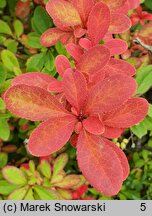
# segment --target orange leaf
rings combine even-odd
[[[125,154],[124,153],[117,145],[107,139],[103,138],[103,140],[107,146],[111,147],[115,152],[117,155],[121,163],[123,170],[123,180],[125,180],[128,176],[130,168],[129,167],[128,161]]]
[[[88,118],[83,120],[82,122],[83,126],[86,130],[87,131],[90,133],[95,134],[93,135],[98,135],[103,134],[104,130],[105,130],[103,122],[100,121],[98,117],[90,116]]]
[[[66,73],[64,74],[63,81],[63,90],[65,94],[66,98],[69,102],[78,112],[83,108],[87,95],[87,86],[86,81],[83,75],[79,72],[73,72],[73,70],[71,69],[67,69]],[[83,91],[83,95],[82,93]]]
[[[112,127],[123,128],[127,128],[132,126],[143,120],[147,113],[149,108],[149,105],[147,101],[143,98],[133,98],[131,99],[130,99],[124,104],[115,111],[110,112],[112,113],[107,113],[103,118],[105,125]]]
[[[101,2],[101,1],[106,4],[107,4],[107,5],[110,9],[111,10],[115,11],[116,10],[120,8],[122,5],[123,7],[123,4],[127,1],[125,0],[96,0],[97,2]]]
[[[111,39],[113,40],[109,40],[103,45],[109,48],[107,49],[111,50],[110,51],[111,56],[118,55],[122,54],[123,53],[128,49],[128,45],[124,40],[118,39]]]
[[[76,7],[78,11],[84,24],[84,26],[86,22],[89,14],[91,10],[94,5],[94,1],[92,0],[71,0],[71,1],[75,7],[75,9]]]
[[[88,29],[88,34],[89,38],[93,44],[94,45],[98,44],[103,38],[107,32],[110,24],[110,13],[109,9],[107,5],[101,2],[99,3],[97,3],[92,9],[89,16],[87,25]]]
[[[55,63],[57,71],[62,78],[64,74],[66,70],[66,69],[71,68],[71,66],[69,60],[63,55],[58,55],[55,60]]]
[[[70,2],[63,0],[49,0],[47,4],[46,5],[46,9],[48,13],[52,18],[54,22],[60,29],[61,26],[61,30],[64,27],[74,26],[81,25],[82,23],[80,16],[77,10]]]
[[[108,62],[110,58],[110,53],[109,49],[104,46],[96,46],[90,49],[82,55],[79,61],[78,62],[77,66],[77,70],[91,78],[91,77],[104,67]]]
[[[119,128],[107,127],[109,126],[103,125],[105,126],[105,130],[103,134],[101,135],[103,136],[110,139],[112,138],[116,138],[120,137],[120,136],[123,132],[125,129]]]
[[[47,74],[46,74],[39,72],[28,72],[30,73],[23,74],[14,78],[12,82],[12,85],[16,85],[23,84],[31,86],[36,86],[41,88],[47,90],[47,88],[48,84],[54,81],[55,80],[56,80],[55,78],[50,76]]]
[[[76,122],[77,121],[75,117],[71,115],[67,115],[65,116],[60,118],[60,117],[55,118],[51,118],[46,121],[42,123],[35,129],[30,137],[30,139],[28,145],[28,150],[32,155],[40,157],[43,156],[49,155],[52,153],[57,151],[63,147],[69,139],[71,135],[74,128],[74,126]]]
[[[57,28],[51,28],[49,29],[42,34],[40,38],[40,41],[43,46],[48,47],[55,45],[58,41],[62,42],[62,44],[66,44],[66,42],[70,39],[71,35],[71,32],[65,32]]]
[[[78,164],[80,169],[85,177],[93,187],[97,189],[100,192],[110,196],[115,195],[118,193],[121,188],[122,183],[123,179],[123,170],[122,165],[115,150],[104,142],[101,137],[82,131],[79,136],[78,142],[77,145],[77,154]]]
[[[104,73],[105,71],[106,76],[110,76],[119,74],[123,74],[126,75],[131,76],[135,75],[136,71],[134,67],[133,65],[132,67],[132,65],[128,63],[123,60],[111,58],[107,65],[103,68]]]
[[[5,94],[4,97],[7,108],[14,114],[20,117],[28,119],[34,121],[46,120],[50,117],[54,117],[56,116],[61,117],[67,115],[67,112],[61,104],[56,100],[54,96],[53,96],[48,92],[39,87],[31,86],[20,84],[21,85],[16,85],[8,89]]]
[[[111,20],[109,30],[110,33],[115,34],[122,33],[130,29],[131,25],[131,21],[130,20],[126,15],[118,13],[112,13],[111,16]]]
[[[135,93],[136,89],[136,83],[134,79],[125,75],[116,75],[107,78],[102,81],[97,83],[90,91],[90,93],[88,97],[86,108],[86,113],[99,113],[112,111],[112,110],[117,108],[120,106],[131,97]]]

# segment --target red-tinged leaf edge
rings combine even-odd
[[[66,44],[69,40],[72,35],[72,33],[70,32],[65,32],[63,31],[58,28],[51,28],[49,29],[42,34],[40,38],[40,43],[45,47],[49,47],[54,45],[58,42],[60,41],[62,44]]]
[[[71,68],[71,65],[68,59],[63,55],[58,55],[55,60],[55,63],[57,71],[62,78],[64,74],[66,70],[66,69]]]
[[[33,155],[38,157],[45,156],[49,155],[57,151],[63,147],[69,139],[73,131],[75,123],[76,123],[77,119],[72,115],[66,115],[68,116],[61,117],[51,118],[46,121],[42,123],[33,131],[28,143],[28,151]]]
[[[123,151],[115,144],[107,139],[103,138],[102,138],[103,140],[106,144],[107,145],[113,149],[117,155],[121,163],[123,170],[123,180],[127,180],[126,179],[128,176],[130,170],[127,158]]]
[[[107,65],[102,69],[105,73],[106,77],[115,75],[119,74],[123,74],[128,76],[132,76],[135,75],[136,72],[135,67],[128,63],[124,61],[125,60],[111,58]]]
[[[54,117],[56,116],[61,117],[67,115],[68,112],[65,109],[56,99],[54,96],[53,96],[47,91],[41,88],[35,86],[31,86],[20,84],[21,85],[16,85],[11,87],[5,92],[4,97],[5,103],[7,108],[14,114],[22,118],[25,118],[32,121],[39,121],[48,119],[50,117]]]
[[[80,134],[79,137],[77,145],[77,155],[78,165],[80,169],[85,177],[94,188],[98,191],[106,195],[111,196],[115,195],[120,191],[122,184],[124,176],[122,165],[119,159],[117,154],[112,147],[108,145],[103,141],[101,137],[94,135],[90,134],[83,130]]]
[[[108,31],[113,34],[117,34],[122,33],[130,29],[131,25],[131,22],[129,18],[124,14],[116,13],[112,13],[111,16],[111,20],[110,24],[109,29]]]
[[[96,4],[95,5],[92,9],[92,10],[89,15],[87,25],[88,30],[88,34],[89,38],[93,44],[93,45],[97,45],[104,37],[108,30],[110,23],[110,11],[107,5],[101,2],[100,2]]]
[[[23,84],[31,86],[36,86],[42,88],[42,89],[47,90],[47,88],[48,84],[57,79],[55,79],[55,78],[41,72],[28,72],[30,73],[23,74],[14,78],[12,81],[12,85],[14,86],[15,85]]]
[[[108,126],[110,127],[123,128],[127,128],[132,126],[138,123],[143,120],[148,112],[149,108],[149,104],[146,99],[142,98],[131,98],[129,100],[116,110],[106,114],[105,115],[103,118],[104,123]]]
[[[86,100],[87,94],[87,85],[84,75],[77,71],[74,72],[72,69],[67,69],[63,77],[63,82],[62,80],[63,85],[63,89],[65,96],[67,100],[67,101],[77,110],[78,114],[83,107]],[[82,93],[83,91],[83,95]]]
[[[90,133],[95,134],[93,135],[98,135],[103,134],[105,130],[103,122],[99,120],[99,118],[95,116],[89,116],[88,118],[83,120],[82,122],[83,126],[87,132],[88,131]]]
[[[118,39],[113,39],[108,41],[103,45],[109,48],[107,49],[111,50],[110,51],[111,56],[118,55],[119,55],[123,53],[128,49],[128,45],[124,40]]]

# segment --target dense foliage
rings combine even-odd
[[[152,199],[151,174],[152,164],[151,159],[152,144],[151,140],[152,132],[152,100],[151,96],[152,76],[151,56],[152,52],[151,37],[152,3],[148,0],[142,1],[119,0],[115,1],[107,0],[51,0],[47,1],[17,0],[2,0],[0,4],[0,91],[1,95],[0,102],[0,199],[7,199],[148,199]]]

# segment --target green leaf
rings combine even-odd
[[[24,199],[25,196],[29,187],[30,186],[25,186],[25,187],[18,189],[14,190],[8,197],[8,200],[20,200]]]
[[[146,119],[143,120],[143,124],[145,125],[146,129],[152,131],[152,118],[148,116],[144,118]]]
[[[35,165],[33,161],[31,160],[30,159],[29,165],[31,173],[35,174]]]
[[[6,153],[2,152],[0,152],[0,168],[2,168],[6,166],[7,164],[8,159],[8,155]]]
[[[41,200],[57,200],[58,199],[58,195],[54,192],[55,191],[49,190],[41,186],[35,185],[34,187],[33,185],[33,190],[37,193]]]
[[[27,184],[27,180],[25,176],[23,171],[20,170],[20,169],[13,166],[7,166],[3,168],[2,173],[4,177],[8,182],[13,184],[16,185],[25,185]]]
[[[0,44],[4,45],[2,44],[5,42],[6,38],[6,37],[0,35]]]
[[[30,71],[28,69],[30,68],[37,67],[39,71],[41,71],[44,65],[44,59],[45,53],[40,53],[35,55],[34,55],[28,59],[27,64],[27,69],[25,70]]]
[[[45,61],[45,65],[44,66],[47,70],[52,71],[55,67],[55,60],[53,54],[52,55],[51,51],[48,51],[44,57]]]
[[[53,23],[50,17],[44,9],[40,6],[36,7],[36,8],[34,12],[34,15],[32,19],[32,27],[36,33],[40,34],[40,35],[47,30],[47,29],[52,27],[53,25]]]
[[[150,0],[146,0],[144,3],[146,6],[147,7],[152,10],[152,1]]]
[[[6,82],[0,83],[0,93],[1,93],[7,90],[9,86],[10,88],[11,85],[11,81],[13,80],[9,79],[8,80],[4,81]]]
[[[3,50],[1,53],[1,58],[4,65],[9,71],[13,71],[16,76],[21,74],[20,66],[19,65],[18,61],[16,57],[11,51],[7,50]]]
[[[79,184],[81,180],[79,176],[77,175],[71,174],[66,176],[65,176],[63,180],[62,181],[55,184],[55,186],[59,187],[60,188],[69,189],[73,187],[78,185]]]
[[[139,138],[141,138],[145,135],[147,134],[147,128],[146,128],[144,123],[142,122],[139,123],[139,124],[132,127],[131,126],[131,131]]]
[[[56,158],[56,159],[54,163],[53,170],[53,178],[59,174],[60,174],[60,173],[64,168],[68,161],[68,155],[65,153],[61,154]]]
[[[136,80],[138,84],[138,88],[137,89],[136,94],[143,94],[149,90],[152,85],[152,65],[149,65],[147,66],[143,69],[139,71],[138,70],[138,74]]]
[[[0,84],[4,82],[6,78],[7,74],[5,69],[3,65],[0,64]]]
[[[8,24],[2,20],[0,20],[0,33],[11,35],[13,35],[13,34]]]
[[[0,98],[0,110],[5,110],[6,108],[6,106],[2,98]]]
[[[22,22],[19,20],[15,20],[13,24],[15,32],[15,34],[17,37],[18,38],[23,34],[24,30],[24,28]]]
[[[27,193],[25,197],[24,196],[24,200],[34,200],[33,191],[33,190],[34,189],[30,188]]]
[[[145,161],[142,159],[139,160],[135,162],[136,167],[140,168],[141,167],[145,164]]]
[[[66,50],[66,48],[59,42],[57,43],[56,43],[55,47],[59,55],[60,54],[67,56],[65,57],[70,57],[70,56]]]
[[[18,42],[14,40],[10,39],[6,39],[8,40],[5,40],[4,44],[7,48],[7,49],[13,53],[16,53],[17,51]]]
[[[38,33],[33,32],[31,33],[29,33],[28,36],[28,45],[33,48],[37,48],[36,49],[42,48],[42,45],[40,43],[40,35],[36,34]]]
[[[152,104],[149,104],[149,107],[148,116],[152,117]]]
[[[4,8],[6,5],[6,0],[0,0],[0,8]]]
[[[7,122],[7,119],[0,119],[0,137],[2,140],[7,141],[9,138],[10,134],[10,130],[9,126]]]
[[[16,189],[17,189],[18,186],[11,184],[4,180],[0,180],[0,194],[7,195],[8,195]]]
[[[46,160],[41,160],[40,166],[40,170],[43,176],[47,178],[50,178],[51,176],[51,167],[48,161]]]

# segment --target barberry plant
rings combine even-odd
[[[77,155],[78,165],[83,174],[90,184],[99,191],[109,196],[117,194],[121,188],[123,182],[127,177],[129,173],[129,167],[127,159],[123,151],[107,138],[116,138],[120,136],[125,129],[134,125],[143,120],[148,111],[149,106],[147,101],[144,98],[134,97],[137,87],[136,81],[132,77],[135,73],[135,68],[124,61],[113,58],[114,55],[123,53],[126,48],[126,43],[119,39],[113,39],[113,34],[122,33],[130,28],[130,21],[126,14],[129,9],[138,6],[139,1],[127,1],[119,0],[114,3],[113,1],[93,1],[79,0],[75,1],[55,0],[49,0],[46,6],[46,10],[52,18],[57,28],[51,28],[41,36],[41,44],[47,47],[54,45],[58,40],[67,45],[67,49],[74,58],[72,67],[67,58],[61,55],[56,58],[56,68],[59,74],[63,78],[61,82],[48,75],[37,72],[33,72],[21,75],[15,78],[12,82],[12,86],[4,93],[4,100],[8,109],[14,114],[20,117],[33,121],[42,121],[38,127],[33,131],[30,137],[27,148],[30,153],[35,156],[40,157],[49,155],[59,150],[70,140],[71,144],[76,147]],[[103,43],[99,44],[102,39]]]
[[[72,174],[66,175],[64,168],[68,161],[68,157],[66,153],[62,153],[56,158],[52,156],[50,157],[44,157],[40,158],[38,166],[31,160],[27,163],[23,164],[19,168],[12,166],[7,165],[2,168],[2,177],[0,181],[0,193],[4,198],[14,200],[30,200],[45,199],[49,200],[62,199],[74,199],[77,197],[72,194],[76,193],[77,189],[81,187],[85,183],[85,179],[80,175]]]

